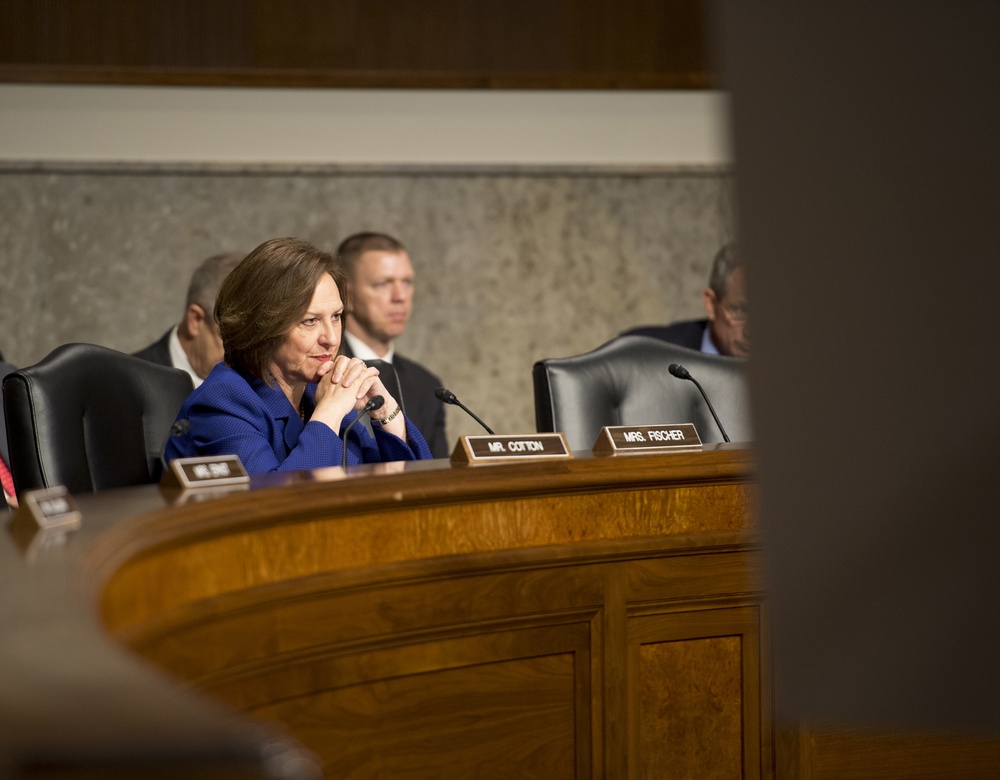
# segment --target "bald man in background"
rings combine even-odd
[[[216,364],[223,360],[224,350],[214,315],[215,300],[224,279],[246,255],[240,253],[223,253],[208,258],[202,262],[192,275],[187,293],[184,314],[180,322],[165,333],[158,341],[133,354],[154,363],[184,370],[191,376],[194,387],[198,387]]]

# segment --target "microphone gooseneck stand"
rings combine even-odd
[[[473,412],[463,404],[459,400],[451,391],[444,387],[440,387],[435,390],[435,396],[444,403],[457,406],[462,409],[474,419],[491,435],[495,435],[494,431],[488,426]]]
[[[348,445],[348,435],[355,424],[361,419],[362,415],[369,413],[382,407],[385,402],[383,396],[373,396],[367,403],[358,415],[352,420],[344,431],[342,437],[342,467],[346,469],[347,465]]]
[[[681,379],[693,382],[700,392],[714,419],[726,443],[731,441],[725,430],[712,404],[704,390],[700,384],[690,373],[685,367],[677,363],[669,364],[668,370],[671,375]]]

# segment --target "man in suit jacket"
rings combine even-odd
[[[648,336],[706,353],[748,358],[750,353],[750,339],[747,315],[748,310],[743,262],[735,244],[731,243],[722,247],[715,256],[708,287],[703,292],[703,301],[707,315],[705,319],[682,321],[666,326],[644,326],[625,331],[621,335],[639,335]]]
[[[423,435],[434,457],[448,457],[449,451],[445,428],[445,411],[443,405],[433,393],[443,383],[422,365],[395,352],[393,343],[404,331],[412,312],[414,285],[414,270],[406,248],[396,239],[381,233],[364,232],[349,236],[339,246],[338,253],[345,265],[351,285],[351,301],[347,312],[344,337],[344,352],[350,356],[366,360],[377,359],[390,362],[398,375],[404,412]]]
[[[187,371],[192,378],[194,387],[198,387],[216,364],[222,361],[224,352],[214,315],[215,299],[225,277],[245,256],[241,253],[226,253],[213,256],[203,261],[195,271],[190,281],[183,318],[157,341],[133,354],[151,362]]]

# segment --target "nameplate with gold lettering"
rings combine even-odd
[[[452,463],[456,465],[477,465],[490,463],[535,460],[548,460],[573,457],[562,433],[538,433],[517,435],[477,435],[460,437],[451,457]]]
[[[607,426],[603,427],[592,449],[594,454],[604,456],[624,454],[635,454],[668,451],[688,451],[701,448],[702,442],[693,423],[675,424],[624,426]]]
[[[161,480],[161,485],[165,487],[185,489],[203,487],[214,487],[247,483],[250,479],[237,454],[227,455],[180,458],[171,461]]]

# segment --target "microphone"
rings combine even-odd
[[[726,443],[731,441],[717,415],[715,410],[701,385],[690,373],[685,367],[677,363],[669,364],[668,370],[671,375],[683,380],[689,380],[693,382],[700,392],[706,403]]]
[[[488,426],[473,412],[458,400],[458,398],[449,389],[442,387],[435,389],[435,396],[444,403],[458,406],[471,416],[475,420],[491,435],[495,435],[494,431]]]
[[[384,405],[385,401],[381,395],[372,397],[361,411],[349,424],[342,434],[342,467],[347,468],[347,462],[348,444],[347,446],[348,435],[352,427],[360,420],[362,415],[378,409]]]
[[[165,452],[171,438],[188,433],[190,429],[190,421],[186,418],[176,420],[172,425],[160,450],[159,457],[160,477],[167,472],[167,464],[165,458]]]

